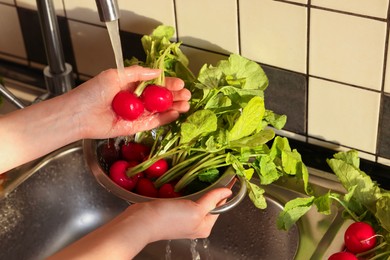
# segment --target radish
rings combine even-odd
[[[179,197],[182,195],[179,193],[174,191],[174,185],[170,183],[165,183],[167,184],[163,184],[158,191],[158,197],[161,198],[174,198]]]
[[[124,144],[121,147],[121,153],[123,158],[129,161],[136,161],[140,162],[144,161],[149,154],[151,149],[147,146],[143,144],[134,142],[129,142]]]
[[[331,255],[328,259],[329,260],[358,260],[358,258],[353,254],[349,252],[337,252],[339,253],[335,253]]]
[[[109,139],[107,143],[101,144],[98,148],[98,154],[102,155],[101,156],[101,162],[102,160],[104,164],[110,165],[116,161],[117,160],[118,160],[120,154],[118,149],[115,147],[115,143],[114,139]]]
[[[128,91],[121,91],[117,93],[112,101],[112,107],[115,113],[123,119],[131,121],[137,119],[144,111],[144,106],[141,100],[134,94]]]
[[[173,103],[173,96],[171,92],[166,88],[158,85],[154,85],[152,84],[150,85],[149,85],[144,89],[142,93],[141,98],[144,103],[145,109],[152,113],[155,112],[163,112],[171,108]]]
[[[167,171],[169,167],[168,162],[164,159],[160,159],[157,161],[149,167],[144,171],[148,178],[153,179],[153,178],[157,178],[161,176]]]
[[[349,226],[345,232],[344,237],[345,246],[350,252],[355,253],[359,253],[364,252],[371,249],[375,247],[376,241],[376,235],[375,231],[372,226],[364,222],[354,222]]]
[[[152,181],[146,178],[140,178],[137,183],[136,186],[135,191],[139,194],[144,196],[151,197],[155,198],[158,197],[158,191],[156,187],[154,185]]]
[[[126,170],[138,164],[138,162],[132,161],[133,162],[128,162],[123,160],[119,160],[115,162],[114,162],[110,168],[109,171],[109,177],[118,185],[125,189],[130,190],[134,189],[138,181],[143,175],[142,173],[138,173],[138,174],[132,177],[128,177],[126,174]]]

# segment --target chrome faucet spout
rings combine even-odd
[[[97,6],[100,19],[103,22],[107,22],[117,20],[119,19],[119,9],[118,5],[117,0],[96,0],[96,4]]]

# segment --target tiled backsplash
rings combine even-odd
[[[140,36],[150,33],[159,24],[175,26],[177,39],[183,42],[183,49],[190,60],[194,73],[205,63],[214,64],[233,51],[260,63],[270,79],[270,85],[266,92],[266,105],[275,112],[288,115],[288,124],[280,134],[305,142],[336,150],[358,149],[362,158],[390,166],[390,73],[388,43],[388,12],[389,0],[354,0],[353,4],[348,0],[256,0],[196,0],[118,0],[121,13],[120,26],[124,57],[141,56]],[[94,0],[53,0],[59,20],[66,59],[72,65],[79,80],[85,80],[105,69],[116,66],[105,25],[100,22]],[[39,25],[35,0],[0,0],[0,59],[34,68],[42,68],[46,61]]]

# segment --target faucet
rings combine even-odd
[[[100,19],[103,22],[108,22],[112,21],[120,19],[119,18],[119,9],[118,5],[117,0],[96,0],[96,4],[97,6]]]
[[[39,19],[48,63],[43,72],[48,93],[43,99],[49,98],[52,96],[56,96],[64,93],[72,89],[75,85],[72,68],[72,66],[65,62],[57,18],[52,0],[36,0]]]
[[[45,83],[49,94],[54,96],[62,94],[70,90],[75,86],[73,74],[71,65],[65,62],[57,19],[54,7],[52,0],[37,0],[37,6],[42,33],[44,41],[48,65],[44,70]],[[119,19],[119,11],[117,0],[96,0],[98,10],[100,19],[103,22],[107,22],[117,20]]]
[[[36,0],[39,18],[48,64],[43,71],[47,93],[37,98],[36,102],[50,98],[54,96],[60,95],[72,89],[75,85],[72,66],[65,62],[58,23],[54,7],[52,0]],[[101,22],[109,22],[119,19],[119,9],[117,0],[96,0],[99,15]],[[25,105],[5,87],[0,84],[0,93],[18,108],[23,108]]]
[[[56,96],[64,93],[72,89],[75,85],[72,68],[71,65],[65,62],[58,24],[52,0],[37,0],[37,5],[40,23],[48,63],[43,72],[48,93],[37,98],[35,102]],[[61,148],[42,158],[39,158],[22,166],[5,173],[8,179],[7,183],[0,184],[0,200],[31,176],[35,171],[44,165],[48,161],[66,149],[70,149],[76,144],[71,144]],[[119,19],[118,5],[116,0],[96,0],[96,1],[101,22],[109,22]],[[24,108],[25,104],[21,101],[11,92],[4,86],[0,82],[0,94],[12,103],[18,108]],[[80,145],[78,141],[76,145]]]

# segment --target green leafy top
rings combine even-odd
[[[345,152],[341,152],[334,154],[333,158],[327,160],[328,164],[336,175],[347,192],[343,195],[329,191],[325,194],[319,195],[315,195],[305,198],[298,198],[287,203],[284,209],[280,214],[277,221],[279,229],[288,229],[315,204],[318,211],[324,214],[331,214],[331,209],[332,201],[337,201],[344,209],[343,215],[347,218],[351,218],[357,221],[363,221],[371,224],[374,228],[377,234],[383,238],[384,242],[375,250],[377,255],[390,253],[390,192],[378,186],[366,173],[359,169],[360,161],[357,151],[352,150]]]
[[[138,64],[164,69],[166,75],[182,78],[186,83],[186,87],[191,91],[190,110],[173,123],[154,130],[149,133],[139,133],[137,140],[154,136],[155,144],[149,160],[129,170],[127,175],[131,176],[143,170],[151,163],[161,158],[170,158],[172,162],[171,168],[154,183],[158,187],[173,180],[178,180],[175,189],[181,190],[195,180],[206,181],[210,182],[215,181],[216,173],[227,167],[233,167],[238,175],[244,176],[247,181],[249,196],[256,206],[260,208],[266,208],[266,202],[263,195],[264,191],[260,185],[268,185],[284,175],[294,175],[303,180],[306,188],[308,179],[307,169],[297,151],[291,149],[286,138],[276,137],[273,128],[281,129],[286,121],[286,115],[277,115],[273,111],[266,109],[264,101],[264,91],[268,85],[268,79],[260,65],[237,54],[231,54],[227,59],[219,61],[215,66],[207,64],[203,65],[196,78],[188,68],[188,60],[180,50],[180,44],[168,40],[175,34],[170,26],[160,26],[149,36],[143,36],[142,43],[147,57],[145,63],[132,58],[126,65]],[[260,183],[256,184],[249,182],[255,173],[260,177]],[[268,148],[268,143],[273,140],[273,146]]]
[[[347,202],[358,203],[369,211],[376,218],[383,228],[390,232],[390,192],[381,188],[365,173],[359,169],[359,161],[358,152],[354,150],[351,150],[347,152],[340,152],[334,155],[334,158],[327,160],[329,165],[347,191],[345,197]]]

